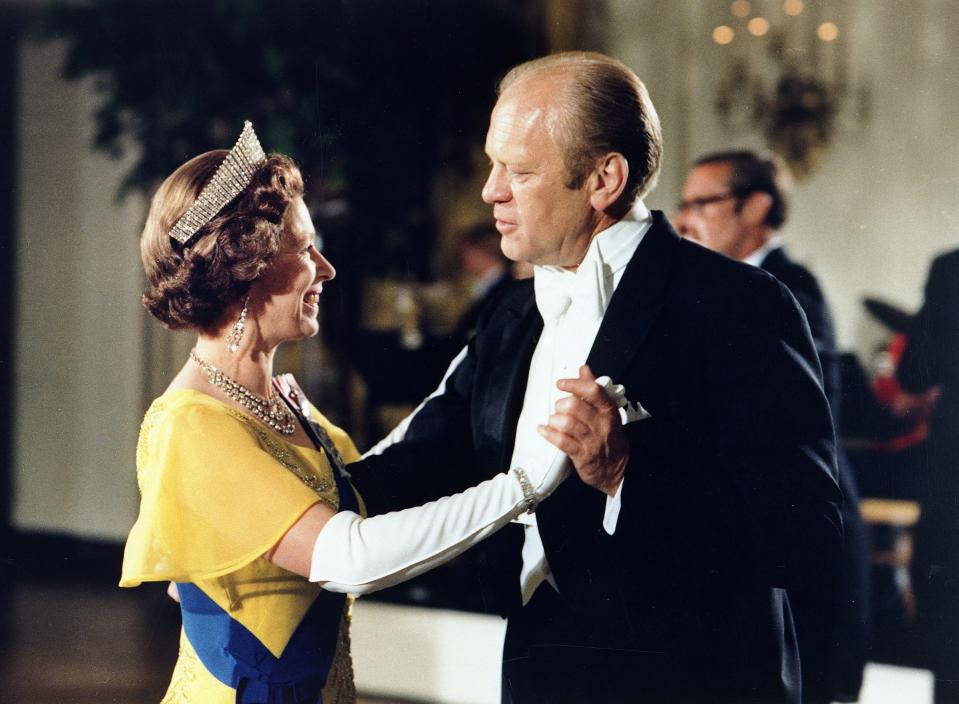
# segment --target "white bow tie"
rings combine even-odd
[[[589,320],[600,320],[604,314],[612,294],[612,285],[607,280],[602,260],[597,250],[594,256],[587,256],[574,274],[555,267],[535,266],[534,271],[534,289],[536,304],[544,320],[548,321],[557,319],[570,308]]]

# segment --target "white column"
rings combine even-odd
[[[142,199],[133,196],[120,205],[114,199],[124,165],[91,150],[93,94],[89,83],[67,83],[58,76],[63,51],[61,44],[24,42],[21,51],[19,136],[18,288],[16,335],[15,443],[13,524],[17,529],[62,532],[88,537],[112,539],[124,537],[135,517],[137,502],[134,463],[136,437],[142,411],[144,315],[138,301],[142,286],[137,241],[144,214]]]

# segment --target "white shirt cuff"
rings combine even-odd
[[[625,478],[624,477],[616,491],[612,497],[607,496],[606,507],[603,522],[603,527],[608,535],[613,535],[615,532],[621,507],[621,494]]]

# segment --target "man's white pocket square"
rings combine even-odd
[[[602,387],[612,402],[618,406],[621,419],[623,425],[650,418],[651,414],[638,402],[628,400],[626,396],[624,386],[620,384],[614,384],[610,377],[604,375],[596,379],[596,383]]]

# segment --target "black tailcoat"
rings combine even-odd
[[[826,582],[819,573],[813,574],[809,583],[790,594],[798,633],[803,678],[804,704],[827,704],[834,701],[857,701],[862,682],[867,650],[869,593],[868,582],[868,554],[864,527],[859,510],[859,497],[854,474],[844,452],[838,447],[839,482],[844,498],[842,513],[844,532],[844,550],[842,568],[834,582]],[[833,416],[835,426],[839,427],[841,384],[840,355],[837,347],[832,317],[818,281],[807,268],[792,260],[782,248],[776,248],[759,265],[787,286],[804,310],[823,372],[824,388]]]
[[[725,258],[677,236],[661,212],[653,213],[653,223],[621,278],[587,360],[596,375],[609,375],[653,415],[625,427],[630,446],[618,526],[612,537],[601,528],[607,497],[571,476],[537,511],[539,531],[559,592],[554,608],[532,609],[520,606],[521,529],[511,525],[491,538],[491,558],[478,578],[492,605],[508,617],[506,666],[522,668],[526,652],[556,655],[550,675],[533,677],[525,688],[506,681],[507,696],[518,702],[799,702],[798,661],[786,586],[836,564],[842,545],[833,429],[818,362],[804,316],[791,293],[766,272]],[[533,301],[532,282],[518,282],[481,321],[467,354],[438,393],[412,419],[404,441],[351,467],[356,485],[373,512],[408,506],[466,486],[508,468],[532,353],[544,325]]]

